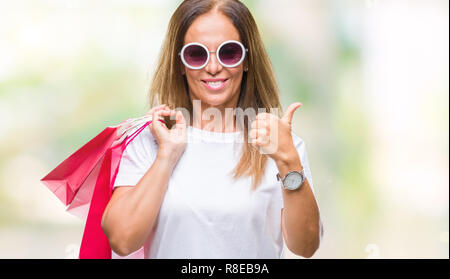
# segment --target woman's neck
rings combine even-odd
[[[236,132],[235,118],[232,114],[232,116],[229,121],[225,121],[225,116],[218,117],[218,118],[213,116],[209,119],[203,119],[194,117],[191,122],[192,127],[204,130],[213,132],[228,133]],[[193,120],[195,119],[196,121]]]

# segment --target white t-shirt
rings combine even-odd
[[[181,259],[204,258],[280,258],[284,256],[283,236],[281,228],[281,211],[283,207],[282,188],[276,177],[278,170],[273,160],[269,158],[265,175],[257,190],[252,193],[250,177],[233,181],[231,175],[240,158],[243,139],[242,133],[223,133],[211,132],[187,126],[187,145],[172,173],[156,224],[153,242],[144,246],[145,258],[176,258]],[[124,152],[114,186],[135,186],[154,162],[159,146],[147,126],[128,146]],[[313,184],[304,141],[292,132],[293,140],[299,155],[311,188]]]

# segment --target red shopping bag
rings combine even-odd
[[[69,205],[67,211],[83,219],[87,217],[89,206],[103,157],[107,149],[117,142],[123,140],[123,134],[129,129],[133,127],[133,123],[141,118],[136,119],[129,119],[116,126],[107,127],[100,133],[65,160],[43,178],[41,180],[65,205]]]
[[[117,131],[119,126],[114,127],[108,127],[65,160],[60,164],[41,180],[65,205],[71,204],[83,183],[84,183],[93,170],[98,172],[99,168],[95,169],[100,160],[107,150],[117,138]],[[86,183],[90,185],[93,183]]]
[[[108,127],[65,160],[41,180],[65,205],[69,205],[68,212],[87,220],[80,251],[80,258],[111,258],[111,250],[108,243],[104,241],[106,237],[101,230],[101,216],[111,196],[113,186],[123,152],[128,144],[147,126],[151,123],[149,115],[139,118],[126,120],[116,126]],[[134,256],[141,259],[144,252],[140,251]],[[130,135],[133,129],[142,126]],[[97,218],[101,211],[100,219]]]
[[[105,209],[111,197],[114,183],[120,165],[120,161],[123,153],[128,144],[147,126],[152,122],[149,121],[132,134],[129,138],[127,137],[123,142],[109,148],[106,152],[100,169],[92,199],[80,249],[80,259],[99,259],[111,258],[111,248],[108,240],[101,227],[101,220]],[[143,247],[135,253],[133,258],[143,258]],[[152,233],[149,240],[151,242],[153,235]]]

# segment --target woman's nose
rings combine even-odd
[[[215,75],[221,71],[223,67],[219,62],[217,59],[216,53],[215,52],[211,52],[213,53],[210,53],[210,59],[208,63],[205,68],[205,69],[209,74],[214,75]]]

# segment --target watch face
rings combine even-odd
[[[290,172],[286,177],[284,181],[284,185],[287,189],[292,190],[299,188],[302,182],[302,178],[299,172]]]

